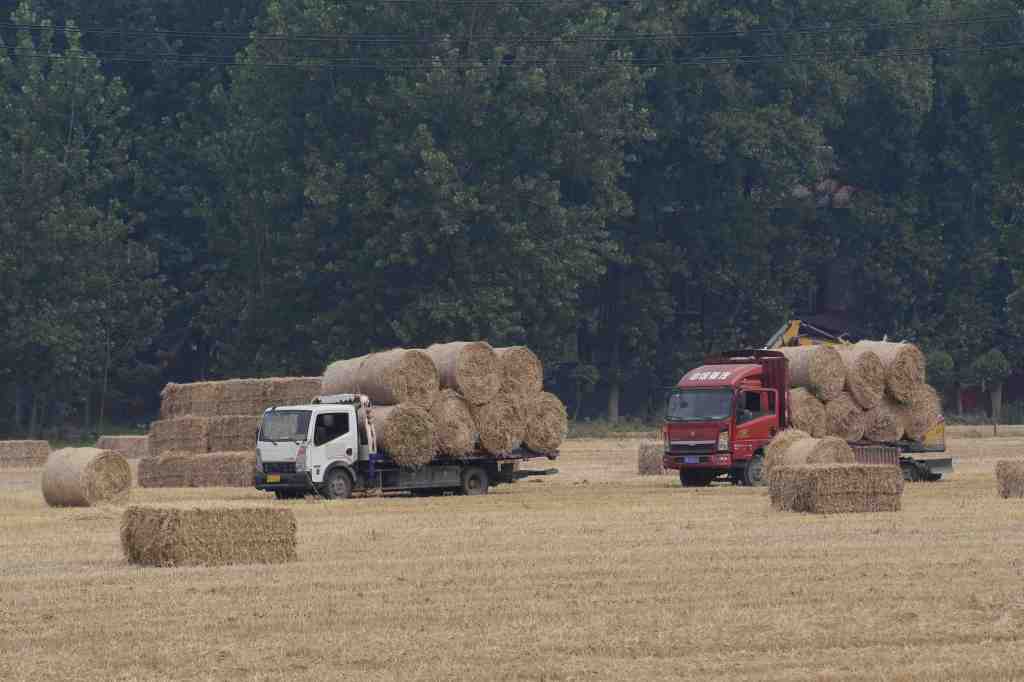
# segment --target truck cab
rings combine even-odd
[[[706,485],[719,475],[728,474],[733,481],[745,485],[758,485],[761,481],[764,445],[785,425],[786,380],[787,364],[780,352],[758,351],[759,357],[750,357],[748,362],[736,357],[713,359],[685,374],[668,397],[663,431],[665,467],[679,470],[681,482],[688,487]]]

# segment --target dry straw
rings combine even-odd
[[[249,508],[209,508],[201,509],[157,508],[132,506],[125,511],[121,525],[121,541],[126,558],[132,563],[147,566],[213,566],[233,564],[280,563],[296,560],[296,522],[291,509]]]
[[[129,493],[132,481],[131,470],[126,460],[120,454],[95,448],[66,448],[53,452],[47,461],[42,480],[42,493],[48,505],[72,507],[91,506],[101,503],[114,503],[124,501]]]
[[[377,406],[372,409],[372,418],[375,428],[379,448],[387,454],[398,464],[404,466],[418,466],[428,463],[435,457],[436,433],[434,422],[428,411],[415,405],[404,404],[395,406]]]
[[[157,457],[149,457],[139,461],[137,473],[138,485],[143,488],[189,487],[191,483],[191,462],[195,455],[184,453],[168,453]]]
[[[0,468],[30,468],[44,466],[50,453],[50,447],[48,441],[28,440],[18,440],[14,441],[0,441]]]
[[[210,452],[225,451],[238,451],[256,448],[256,435],[262,415],[238,416],[211,417],[209,424],[208,447]]]
[[[793,440],[786,448],[774,450],[770,463],[766,463],[767,475],[779,468],[793,466],[812,464],[827,464],[850,463],[855,462],[855,456],[851,447],[842,439],[830,436],[821,439],[811,438],[800,438]]]
[[[880,405],[866,413],[865,439],[872,442],[889,443],[901,440],[905,434],[907,413],[903,406],[886,397]]]
[[[996,463],[995,471],[997,479],[999,495],[1003,498],[1024,498],[1024,460],[1001,460]]]
[[[501,389],[504,377],[500,360],[492,347],[487,342],[454,342],[429,346],[426,351],[437,367],[441,387],[455,390],[460,394],[472,405],[481,405],[492,401]]]
[[[210,419],[205,417],[179,417],[171,419],[153,422],[150,426],[150,436],[151,454],[155,456],[174,451],[181,452],[209,452],[209,435]]]
[[[812,437],[808,432],[795,428],[788,428],[779,433],[765,446],[764,453],[763,476],[766,477],[770,474],[770,470],[778,463],[785,461],[785,454],[791,445],[799,440],[808,439]]]
[[[462,458],[473,453],[479,436],[469,404],[455,391],[450,388],[441,391],[430,412],[436,430],[436,448],[438,453],[449,457]]]
[[[499,360],[503,376],[502,392],[510,395],[525,396],[535,395],[543,390],[543,366],[537,356],[528,348],[524,346],[514,346],[494,349]]]
[[[321,377],[274,377],[266,380],[267,384],[267,407],[274,406],[304,405],[309,403],[321,393]]]
[[[533,452],[547,454],[556,452],[564,440],[568,430],[568,421],[566,407],[554,394],[543,392],[531,397],[524,397],[521,402],[516,403],[524,420],[524,430],[523,441],[527,449]]]
[[[148,436],[101,436],[97,442],[96,447],[103,450],[108,450],[117,452],[127,458],[134,459],[148,457],[150,453],[150,442]]]
[[[900,468],[896,466],[849,464],[830,464],[826,465],[803,465],[779,467],[771,472],[769,479],[769,490],[773,508],[783,511],[822,513],[843,513],[889,511],[898,511],[901,507],[901,498],[903,490],[903,478]]]
[[[827,434],[827,418],[824,406],[821,402],[805,388],[796,388],[789,391],[789,403],[790,419],[794,427],[808,433],[814,437],[821,437]]]
[[[836,399],[827,403],[825,407],[827,424],[826,428],[829,435],[838,437],[849,442],[856,442],[863,439],[867,421],[865,413],[848,393],[843,393]]]
[[[820,346],[809,346],[787,347],[779,349],[789,360],[790,386],[808,388],[819,400],[828,401],[837,398],[841,393],[846,383],[846,367],[839,353],[830,346],[818,345]]]
[[[500,393],[493,401],[481,406],[473,406],[472,410],[480,436],[480,448],[493,455],[506,455],[522,443],[525,431],[525,423],[523,412],[512,397]]]
[[[881,403],[886,387],[886,374],[885,367],[876,353],[868,348],[854,345],[840,347],[836,349],[844,363],[846,370],[846,390],[860,407],[865,410],[872,409]]]
[[[938,423],[941,417],[941,400],[935,389],[925,383],[915,389],[912,394],[906,410],[906,438],[916,441],[922,441],[928,431]]]
[[[352,359],[335,361],[328,366],[323,377],[321,391],[324,394],[354,393],[367,395],[371,401],[379,405],[411,404],[428,410],[436,398],[439,388],[438,370],[430,356],[418,349],[393,349]]]
[[[875,341],[859,341],[854,347],[863,350],[871,350],[878,356],[885,368],[886,374],[886,387],[889,394],[896,400],[902,403],[909,402],[914,392],[926,379],[925,357],[918,347],[912,344]]]
[[[638,448],[638,474],[643,476],[648,475],[660,475],[666,473],[663,464],[664,445],[662,441],[648,440],[644,440],[639,443]]]

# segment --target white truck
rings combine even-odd
[[[556,469],[527,471],[520,468],[522,462],[535,458],[557,459],[558,453],[540,454],[521,449],[499,456],[479,452],[469,457],[457,459],[438,457],[428,464],[414,468],[399,466],[377,447],[370,400],[364,395],[342,394],[319,397],[307,405],[272,407],[264,412],[257,435],[257,460],[254,484],[257,489],[273,492],[280,499],[303,496],[311,491],[329,499],[346,499],[355,491],[406,491],[422,495],[453,491],[469,495],[486,494],[490,486],[502,483],[511,483],[521,478],[558,473]]]

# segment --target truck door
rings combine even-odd
[[[314,482],[321,483],[328,467],[336,461],[351,466],[356,460],[359,452],[357,428],[354,411],[350,406],[337,411],[321,412],[317,414],[307,457],[310,470]]]
[[[772,389],[745,389],[738,395],[736,421],[736,440],[733,451],[735,460],[748,460],[774,436],[778,429],[777,392]]]

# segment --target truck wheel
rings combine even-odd
[[[901,466],[903,477],[906,482],[918,482],[922,480],[921,472],[915,463],[903,463]]]
[[[460,491],[466,495],[482,495],[488,493],[489,483],[489,479],[487,473],[482,467],[467,467],[462,473]]]
[[[715,476],[711,473],[700,471],[694,471],[680,470],[679,476],[682,487],[708,487]]]
[[[325,478],[323,483],[320,487],[320,492],[323,497],[327,499],[347,499],[351,496],[352,488],[352,482],[347,472],[343,469],[339,468],[335,468],[330,471]]]
[[[748,461],[743,473],[743,484],[747,486],[763,486],[767,483],[764,477],[764,458],[762,454],[758,453]]]

